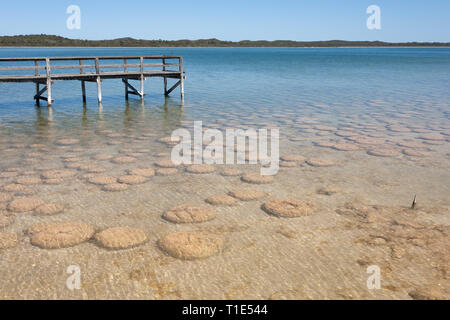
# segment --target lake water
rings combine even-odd
[[[133,48],[32,48],[28,49],[0,48],[0,57],[156,55],[183,55],[186,76],[183,106],[177,89],[166,100],[161,78],[145,80],[146,98],[125,100],[121,80],[104,80],[103,85],[103,105],[98,107],[95,83],[87,83],[88,102],[82,105],[80,82],[55,81],[52,94],[55,101],[50,110],[43,102],[38,109],[34,104],[34,84],[0,84],[0,298],[51,299],[269,299],[407,299],[423,295],[449,298],[450,118],[450,48]],[[192,174],[187,165],[161,171],[169,158],[172,146],[163,139],[180,127],[191,128],[194,121],[203,121],[204,128],[278,128],[280,132],[280,154],[282,158],[280,172],[267,184],[246,183],[242,175],[259,172],[259,165],[215,165],[212,173]],[[162,217],[168,210],[181,205],[202,206],[215,212],[215,218],[201,223],[174,223]],[[252,201],[243,201],[237,197],[219,197],[224,203],[220,205],[204,202],[211,196],[228,194],[242,189],[258,191],[264,195]],[[380,267],[382,281],[380,290],[367,289],[367,266]],[[302,205],[312,206],[311,210],[297,217],[287,218],[268,213],[270,204],[279,204],[283,212],[300,212]],[[69,266],[77,266],[81,273],[81,289],[69,290],[66,284]],[[82,222],[83,226],[46,225],[42,234],[29,228],[44,229],[43,222]],[[137,228],[111,232],[109,242],[98,235],[115,227]],[[179,259],[187,250],[193,255],[206,255],[201,259]],[[164,244],[165,236],[175,234],[181,237],[168,246]],[[122,244],[134,242],[133,248],[118,249]],[[187,244],[183,239],[184,232],[192,232]],[[410,209],[415,194],[417,202],[414,210]]]

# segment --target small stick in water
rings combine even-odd
[[[415,209],[416,203],[416,196],[415,194],[411,207],[411,209]]]

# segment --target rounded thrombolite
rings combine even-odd
[[[63,157],[63,162],[66,163],[79,163],[83,161],[80,157],[70,155],[68,156],[63,156],[62,159]]]
[[[402,153],[409,156],[418,157],[425,157],[429,154],[426,152],[420,151],[412,149],[405,149],[401,151],[403,152]]]
[[[15,247],[18,243],[18,236],[16,233],[12,233],[0,232],[0,249],[6,249]]]
[[[228,195],[224,195],[220,194],[218,195],[214,195],[209,197],[204,201],[207,202],[209,204],[216,206],[232,206],[237,204],[237,200],[234,198]]]
[[[44,179],[62,179],[75,176],[76,175],[76,171],[72,170],[66,170],[62,169],[60,170],[51,170],[43,172],[41,175]]]
[[[34,185],[41,184],[42,182],[42,180],[38,177],[21,177],[16,179],[16,183],[24,185]]]
[[[88,178],[88,182],[93,184],[100,185],[106,185],[113,184],[117,183],[117,179],[115,177],[107,176],[97,176],[89,179]]]
[[[35,209],[35,213],[39,215],[43,215],[47,216],[54,215],[61,213],[64,211],[64,206],[60,204],[43,204]]]
[[[0,228],[5,228],[9,226],[14,223],[15,219],[15,216],[11,214],[4,212],[3,214],[0,210]]]
[[[32,170],[28,170],[23,172],[23,176],[28,176],[35,175],[36,173],[36,171]]]
[[[178,169],[174,168],[160,168],[156,170],[156,175],[161,176],[168,176],[173,175],[178,173]]]
[[[426,140],[422,143],[429,145],[433,145],[435,146],[442,145],[446,142],[442,141],[436,141]],[[448,140],[450,140],[449,138]]]
[[[306,161],[307,164],[314,167],[328,167],[334,165],[334,162],[330,160],[314,159],[310,159]]]
[[[13,197],[13,195],[9,193],[1,192],[0,193],[0,202],[6,202],[10,201]]]
[[[128,185],[127,184],[117,183],[111,183],[113,184],[109,184],[103,185],[102,190],[111,192],[115,192],[124,191],[128,189]]]
[[[229,192],[230,196],[242,201],[248,201],[257,200],[262,198],[266,196],[265,192],[249,189],[240,189],[238,190],[234,190]]]
[[[305,157],[300,155],[286,155],[281,157],[281,160],[291,162],[298,162],[300,163],[305,161]]]
[[[314,205],[310,202],[306,201],[301,201],[294,199],[276,199],[266,203],[262,205],[263,210],[270,214],[280,217],[284,217],[286,218],[306,216],[312,213],[314,209]]]
[[[77,139],[72,138],[68,138],[66,139],[61,139],[56,142],[56,144],[64,146],[67,146],[77,144],[79,143],[79,140]]]
[[[170,145],[175,145],[181,142],[181,139],[175,137],[173,140],[171,136],[167,136],[169,137],[165,137],[158,139],[157,138],[157,142],[164,143]]]
[[[57,185],[65,183],[63,179],[46,179],[42,181],[44,182],[42,183],[49,185]]]
[[[137,168],[133,169],[129,169],[128,172],[129,175],[134,175],[146,177],[151,177],[155,175],[155,170],[152,168]]]
[[[119,145],[123,143],[122,141],[116,141],[112,140],[114,141],[109,141],[105,144],[114,146],[116,145]]]
[[[148,182],[148,178],[142,176],[134,175],[125,175],[127,176],[122,176],[118,178],[118,180],[120,183],[132,185],[142,184]]]
[[[281,161],[279,164],[280,167],[289,168],[296,167],[298,166],[298,162],[294,161]]]
[[[425,147],[423,143],[422,142],[412,141],[401,141],[403,142],[398,142],[397,145],[401,147],[408,148],[415,148],[424,149]]]
[[[315,125],[313,128],[313,129],[321,131],[330,131],[330,132],[335,130],[335,128],[330,126],[324,125]]]
[[[437,135],[421,135],[423,136],[419,136],[418,138],[423,140],[438,141],[445,141],[444,137]]]
[[[18,193],[24,195],[32,195],[36,193],[36,191],[30,187],[19,184],[10,184],[3,187],[3,190],[7,192],[11,192]]]
[[[257,173],[250,173],[242,176],[241,179],[244,182],[254,184],[267,184],[273,182],[273,176],[264,176]]]
[[[31,243],[36,246],[47,249],[56,249],[75,246],[90,239],[93,235],[95,231],[91,225],[81,222],[43,222],[31,226],[27,231],[31,238]]]
[[[215,171],[215,167],[211,165],[203,164],[193,164],[195,165],[188,166],[186,169],[187,172],[197,174],[204,174],[211,173]]]
[[[17,172],[10,172],[6,171],[4,172],[0,172],[0,178],[12,178],[18,176],[19,173]]]
[[[109,249],[126,249],[134,247],[139,245],[143,243],[148,239],[144,231],[140,229],[128,227],[116,227],[112,228],[106,229],[94,235],[95,240],[102,246]]]
[[[358,136],[354,137],[349,137],[348,140],[352,141],[359,144],[366,145],[380,145],[384,143],[385,141],[381,139],[378,139],[365,136]]]
[[[380,148],[378,149],[373,149],[368,151],[367,154],[374,156],[383,157],[395,157],[401,155],[396,150],[390,149],[384,149]]]
[[[239,170],[235,169],[224,169],[220,171],[220,174],[223,176],[239,176],[243,173]]]
[[[104,161],[109,160],[113,158],[113,156],[109,154],[99,154],[95,155],[91,158],[94,160],[100,161]]]
[[[332,148],[339,151],[356,151],[361,149],[357,146],[357,145],[349,143],[337,143],[339,144],[335,144]]]
[[[155,161],[155,165],[161,168],[176,168],[177,166],[176,164],[171,161],[173,160],[161,160],[156,162]]]
[[[214,219],[216,215],[215,211],[207,207],[202,206],[198,206],[182,205],[183,206],[178,206],[171,209],[163,214],[163,218],[171,222],[178,223],[199,223],[208,221]]]
[[[403,133],[412,131],[408,128],[400,126],[390,125],[392,126],[388,126],[387,129],[393,132],[396,132]]]
[[[105,168],[99,167],[95,165],[89,164],[83,164],[78,167],[79,170],[88,172],[89,173],[103,173],[107,170]]]
[[[357,132],[341,130],[340,130],[336,132],[335,131],[335,135],[342,137],[348,137],[357,136],[358,134]]]
[[[13,212],[20,213],[31,211],[35,210],[38,207],[45,204],[41,199],[32,197],[24,197],[22,198],[18,198],[12,201],[8,206],[8,210]]]
[[[96,177],[99,175],[92,173],[88,173],[84,174],[83,173],[80,177],[79,175],[79,179],[83,180],[87,180],[87,181],[92,178]]]
[[[136,158],[127,156],[120,156],[112,159],[111,161],[116,164],[127,164],[136,162],[137,160]]]
[[[190,260],[206,258],[219,253],[222,249],[224,245],[224,241],[221,237],[216,237],[210,234],[201,232],[176,232],[167,235],[158,241],[158,244],[161,249],[173,257],[185,260]]]
[[[78,163],[74,162],[76,163],[69,163],[65,164],[65,167],[69,169],[78,169],[84,164]]]

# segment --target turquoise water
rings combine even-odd
[[[145,101],[131,97],[126,103],[121,80],[104,80],[103,85],[103,105],[98,107],[96,85],[87,82],[88,102],[83,107],[80,82],[60,81],[53,85],[54,105],[49,109],[43,102],[40,109],[33,104],[34,84],[0,84],[0,299],[407,299],[420,295],[444,298],[450,297],[448,254],[450,215],[450,48],[346,48],[306,49],[177,48],[159,49],[45,48],[28,49],[0,48],[0,57],[140,55],[183,55],[186,75],[184,105],[176,89],[168,99],[164,98],[162,78],[145,81]],[[277,175],[261,184],[258,165],[218,165],[199,168],[207,171],[203,174],[193,174],[190,166],[166,168],[173,146],[166,140],[174,129],[192,126],[199,119],[205,128],[276,128],[280,130],[280,169]],[[164,218],[164,214],[179,205],[202,206],[215,212],[213,219],[199,223],[175,223]],[[180,258],[177,253],[186,249],[182,240],[165,246],[161,245],[168,235],[180,236],[179,232],[192,232],[197,236],[207,233],[210,240],[197,242],[193,237],[192,260]],[[371,265],[380,266],[382,274],[382,290],[368,290],[366,267]],[[82,273],[82,289],[73,291],[66,288],[67,267],[77,265]],[[57,231],[33,232],[47,222],[68,222],[64,227],[49,225]],[[135,231],[114,234],[115,227],[131,227]],[[110,242],[98,235],[105,231],[113,233]],[[260,195],[249,202],[242,200],[247,193]],[[72,224],[86,223],[84,233]],[[418,200],[414,210],[410,209],[415,194]]]
[[[296,49],[262,48],[226,48],[108,49],[96,48],[78,49],[66,48],[28,49],[2,48],[0,52],[0,57],[57,56],[158,55],[183,55],[187,77],[186,86],[186,104],[194,114],[200,108],[212,112],[216,110],[232,110],[243,107],[251,113],[266,107],[272,110],[290,110],[301,112],[306,108],[322,104],[344,113],[365,113],[373,110],[391,112],[413,105],[414,110],[427,114],[439,112],[448,118],[447,100],[449,102],[450,72],[450,49],[444,48],[318,48]],[[34,89],[33,84],[1,84],[0,117],[11,116],[21,109],[21,119],[34,113],[33,101]],[[80,112],[80,86],[78,82],[57,82],[54,88],[55,110],[76,113]],[[115,80],[104,81],[104,99],[105,111],[122,108],[124,104],[122,82]],[[164,103],[161,79],[150,79],[145,84],[147,93],[146,102],[150,108]],[[88,84],[89,107],[95,107],[96,89],[94,84]],[[170,103],[177,104],[178,96],[174,91]],[[384,107],[376,103],[381,100],[389,105]]]

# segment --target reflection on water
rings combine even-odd
[[[178,97],[165,97],[155,92],[142,100],[114,96],[114,86],[101,106],[89,100],[85,106],[76,98],[60,98],[52,108],[34,106],[25,99],[18,103],[0,100],[0,195],[0,298],[69,298],[209,299],[408,298],[422,296],[448,298],[450,155],[449,97],[444,86],[433,82],[426,68],[418,68],[424,84],[415,78],[405,79],[395,87],[378,84],[371,90],[357,81],[372,69],[384,51],[367,66],[356,66],[335,83],[337,69],[331,69],[324,83],[313,85],[312,72],[325,72],[312,56],[302,56],[311,63],[297,65],[290,51],[253,51],[262,62],[274,62],[280,54],[289,61],[280,67],[287,72],[277,80],[275,71],[270,69],[265,80],[253,82],[261,70],[258,64],[249,67],[245,51],[183,51],[192,75],[187,83],[186,101],[182,105]],[[271,182],[254,184],[240,177],[260,171],[257,165],[216,165],[213,172],[203,166],[204,174],[186,172],[184,165],[174,168],[168,163],[172,146],[165,138],[181,126],[189,128],[200,119],[206,128],[280,128],[281,169]],[[82,273],[82,289],[73,291],[66,289],[67,267],[77,265]],[[382,273],[382,290],[368,290],[366,268],[378,264]],[[161,216],[180,205],[205,207],[190,214],[177,208],[176,222]],[[302,69],[311,82],[300,91],[299,83],[305,81],[291,74],[287,65]],[[214,64],[217,53],[224,61],[235,61],[232,52],[241,58],[242,66]],[[210,64],[218,69],[210,70],[206,84],[198,75]],[[378,68],[403,64],[393,55]],[[429,58],[440,59],[440,69],[448,68],[448,56]],[[335,60],[345,64],[348,58],[339,51]],[[393,70],[383,76],[395,79],[399,75]],[[408,209],[417,194],[417,209]],[[324,65],[335,65],[326,58],[322,57]],[[235,83],[227,83],[220,75],[231,78]],[[307,213],[302,209],[306,202],[311,208]],[[109,229],[127,226],[135,229]],[[237,81],[241,91],[236,93]]]

